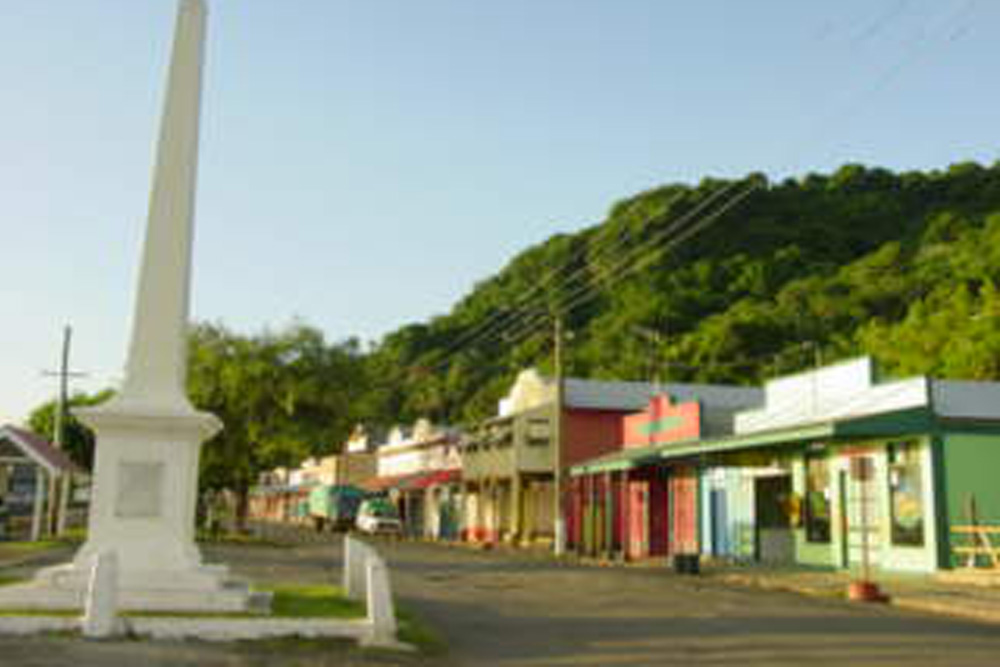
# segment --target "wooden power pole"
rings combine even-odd
[[[564,352],[564,337],[562,316],[556,312],[554,316],[554,368],[556,387],[555,403],[554,426],[552,437],[553,445],[555,509],[554,536],[554,554],[559,555],[565,554],[566,542],[566,531],[563,474],[563,418],[565,398],[565,389],[563,360]]]
[[[72,334],[72,326],[66,325],[63,332],[61,363],[58,371],[47,371],[43,375],[59,377],[59,391],[54,413],[52,439],[56,448],[61,450],[65,448],[65,434],[68,405],[69,379],[75,377],[84,377],[85,373],[71,372],[69,368]],[[69,495],[71,491],[71,474],[65,473],[58,479],[54,476],[50,477],[48,487],[48,518],[47,523],[50,534],[62,535],[65,531]]]

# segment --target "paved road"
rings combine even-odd
[[[807,598],[793,594],[735,588],[710,581],[680,577],[661,570],[578,567],[523,553],[489,552],[421,544],[378,542],[393,568],[394,583],[403,603],[435,626],[451,648],[446,656],[403,657],[366,654],[344,646],[308,645],[299,648],[138,642],[91,643],[65,638],[0,641],[0,665],[87,665],[307,665],[578,666],[727,664],[776,665],[1000,665],[1000,628],[904,612],[890,608],[855,607],[839,601]],[[209,556],[230,561],[237,571],[260,580],[328,581],[340,572],[340,545],[329,542],[291,548],[231,547],[209,550]]]
[[[572,666],[728,664],[793,665],[1000,665],[1000,628],[880,607],[859,607],[834,599],[805,598],[796,594],[745,589],[674,575],[663,570],[579,567],[521,554],[476,552],[430,545],[383,545],[394,571],[397,588],[404,601],[440,628],[451,646],[451,659],[462,665]]]

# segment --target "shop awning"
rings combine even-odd
[[[678,459],[708,456],[821,440],[844,439],[913,434],[927,431],[932,425],[930,416],[927,410],[920,408],[835,421],[809,424],[757,433],[624,449],[571,467],[570,474],[575,476],[622,471]]]
[[[384,476],[372,478],[359,485],[365,490],[371,492],[381,492],[397,487],[413,475],[397,475],[395,476]]]
[[[456,469],[451,470],[440,470],[417,474],[409,477],[400,484],[398,488],[402,491],[409,491],[424,490],[433,487],[457,482],[460,478],[460,471]]]
[[[687,443],[666,445],[659,447],[660,460],[666,460],[696,456],[703,456],[822,440],[827,440],[906,435],[925,432],[932,427],[932,418],[925,408],[916,408],[869,416],[864,416],[830,422],[815,423],[775,430]]]
[[[600,473],[628,470],[646,465],[655,464],[660,460],[659,454],[663,446],[655,446],[627,448],[577,465],[570,468],[570,475],[575,476],[588,475]]]

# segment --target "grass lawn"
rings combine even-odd
[[[80,544],[85,538],[85,532],[79,529],[69,530],[63,537],[41,539],[37,541],[0,541],[0,558],[7,557],[18,557],[61,547],[74,546]]]
[[[15,556],[37,552],[68,545],[70,541],[59,539],[46,539],[37,541],[22,541],[0,542],[0,556],[8,555]]]
[[[340,587],[329,585],[291,585],[279,584],[271,586],[263,586],[260,590],[272,592],[272,616],[279,618],[331,618],[344,619],[365,617],[365,605],[345,597]]]
[[[443,655],[447,650],[447,643],[417,616],[408,610],[397,608],[398,634],[399,641],[409,644],[418,648],[420,652],[433,655]]]
[[[81,616],[82,612],[79,610],[66,609],[56,610],[30,609],[19,610],[17,609],[0,609],[0,617],[9,617],[13,616],[22,617],[26,616],[33,617],[59,617],[64,618]]]
[[[210,545],[235,546],[255,546],[275,548],[289,548],[295,545],[290,543],[278,541],[252,534],[236,533],[221,533],[214,535],[204,530],[199,530],[196,539],[199,544]]]

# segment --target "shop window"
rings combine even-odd
[[[828,463],[826,457],[812,456],[806,458],[806,489],[803,510],[806,540],[815,543],[829,543],[831,534],[830,480]]]
[[[919,446],[916,442],[891,443],[888,448],[890,504],[891,510],[891,534],[893,545],[922,546],[924,542],[924,520],[922,471]]]
[[[548,446],[551,438],[551,427],[548,418],[542,419],[529,419],[527,426],[527,445],[532,446],[544,447]]]

